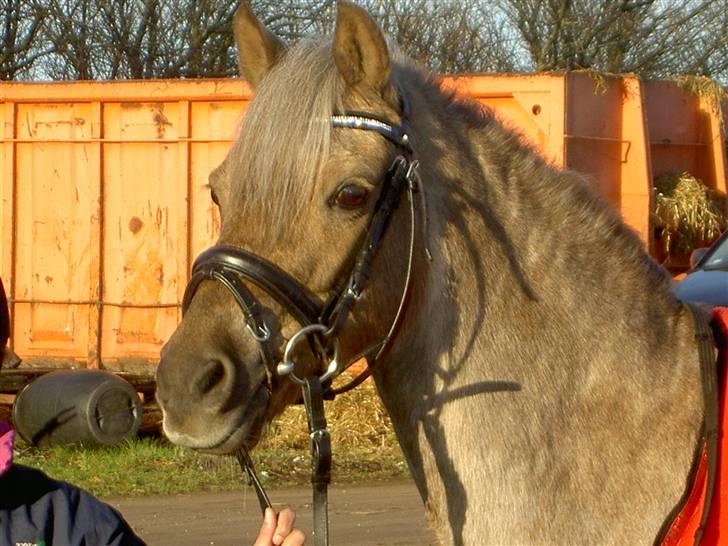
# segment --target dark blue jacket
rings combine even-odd
[[[14,464],[5,474],[0,475],[0,546],[144,546],[144,542],[135,535],[127,523],[118,512],[86,492],[65,482],[54,480],[38,470]]]

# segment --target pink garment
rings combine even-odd
[[[10,425],[0,421],[0,475],[1,475],[8,470],[12,463],[13,453],[13,449],[14,431]]]

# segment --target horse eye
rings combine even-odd
[[[346,209],[356,209],[361,207],[366,203],[369,193],[368,189],[362,186],[355,184],[348,184],[338,189],[331,200],[331,204]]]
[[[220,205],[218,197],[215,191],[212,188],[210,189],[212,201],[219,207]]]

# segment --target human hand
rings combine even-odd
[[[278,515],[270,508],[266,508],[263,522],[258,536],[253,546],[303,546],[305,541],[305,535],[301,530],[293,528],[296,517],[295,512],[289,509],[282,510]]]

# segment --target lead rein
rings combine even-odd
[[[271,502],[266,492],[255,471],[253,463],[247,450],[245,447],[240,447],[236,453],[236,457],[239,463],[241,468],[248,477],[248,484],[254,487],[263,515],[265,514],[266,508],[274,509]]]
[[[328,546],[328,504],[327,491],[331,478],[332,456],[330,438],[324,412],[323,388],[318,377],[306,378],[302,387],[311,443],[312,482],[314,493],[314,546]],[[251,458],[246,448],[241,446],[236,453],[236,457],[242,469],[248,477],[249,484],[254,487],[263,515],[267,508],[274,508],[256,472]]]

